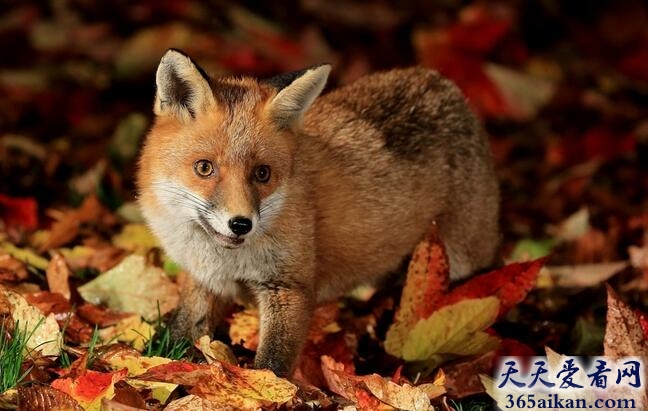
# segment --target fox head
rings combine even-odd
[[[281,210],[286,195],[287,183],[293,172],[293,160],[298,132],[303,116],[325,85],[330,69],[330,65],[322,65],[262,81],[250,78],[229,77],[209,79],[202,69],[187,56],[176,50],[169,50],[162,58],[156,73],[155,120],[142,151],[138,176],[140,204],[149,223],[160,236],[192,227],[202,231],[224,247],[236,248],[255,235],[268,229]]]

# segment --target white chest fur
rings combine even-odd
[[[277,272],[278,258],[276,245],[262,232],[248,239],[238,248],[230,249],[223,247],[197,224],[195,210],[190,207],[178,206],[179,197],[174,193],[172,198],[166,190],[163,195],[157,195],[163,206],[154,210],[143,208],[144,216],[165,250],[173,260],[177,262],[201,283],[217,294],[225,296],[234,296],[238,289],[237,281],[247,281],[264,282]]]
[[[263,282],[276,272],[277,263],[275,254],[266,246],[251,239],[251,242],[234,249],[228,249],[220,246],[195,224],[188,222],[186,228],[177,228],[172,232],[160,233],[166,229],[158,230],[155,223],[151,224],[161,240],[164,247],[172,258],[187,270],[202,284],[208,287],[216,294],[227,296],[233,296],[237,291],[236,281],[248,281]]]

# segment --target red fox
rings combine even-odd
[[[138,174],[139,203],[147,221],[168,254],[193,275],[171,325],[173,335],[194,338],[211,333],[234,296],[248,296],[258,305],[260,313],[260,343],[254,367],[270,369],[280,376],[290,375],[306,337],[315,305],[333,299],[363,283],[375,282],[396,270],[435,223],[448,255],[452,279],[459,279],[492,264],[499,243],[499,192],[486,137],[458,88],[433,70],[421,68],[399,69],[371,75],[320,97],[332,66],[322,65],[264,80],[242,77],[209,78],[188,56],[171,49],[162,58],[156,73],[155,121],[143,147]]]

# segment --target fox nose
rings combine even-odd
[[[228,225],[232,232],[238,236],[247,234],[251,231],[253,224],[251,220],[247,218],[241,216],[237,216],[229,220]]]

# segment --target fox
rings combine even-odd
[[[253,367],[272,370],[277,376],[290,377],[306,339],[315,306],[335,300],[361,284],[378,284],[398,269],[434,225],[445,248],[452,280],[462,279],[494,263],[499,243],[499,189],[486,133],[458,87],[434,70],[420,67],[395,69],[368,75],[322,95],[332,66],[323,64],[265,79],[242,76],[209,77],[197,63],[181,51],[170,48],[162,57],[155,75],[154,121],[141,149],[136,180],[139,206],[147,223],[167,254],[191,276],[181,290],[181,301],[169,325],[173,336],[195,339],[213,332],[235,299],[249,301],[259,307],[260,341]]]

